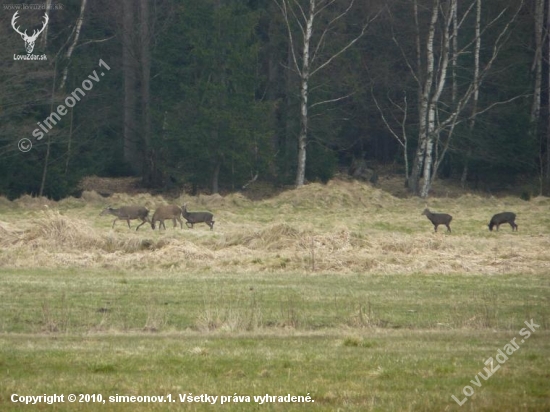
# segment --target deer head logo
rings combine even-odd
[[[17,26],[16,28],[16,20],[19,16],[18,15],[18,11],[16,11],[12,18],[11,24],[14,30],[19,34],[20,34],[25,43],[25,47],[27,54],[31,54],[34,48],[36,39],[42,32],[45,28],[49,20],[47,13],[46,12],[44,16],[45,20],[44,20],[42,28],[39,30],[33,30],[33,34],[29,37],[26,32],[21,32]]]

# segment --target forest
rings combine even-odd
[[[48,0],[41,5],[3,4],[1,32],[0,147],[0,195],[13,199],[27,193],[57,199],[76,193],[81,178],[94,175],[105,177],[138,176],[145,187],[159,191],[182,187],[214,193],[237,191],[256,179],[280,186],[301,186],[309,182],[327,182],[338,172],[364,178],[366,171],[387,168],[400,175],[411,196],[427,197],[435,179],[449,179],[471,189],[497,190],[508,185],[526,185],[534,195],[550,193],[550,108],[549,101],[550,11],[547,0],[124,0],[116,2],[105,0]]]

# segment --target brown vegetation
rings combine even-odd
[[[297,190],[286,191],[273,198],[261,201],[252,201],[239,194],[176,198],[175,203],[187,202],[194,208],[206,208],[216,213],[219,226],[216,231],[183,231],[179,228],[158,233],[148,230],[133,232],[123,226],[110,230],[110,222],[96,216],[105,205],[91,192],[79,199],[66,199],[56,202],[26,197],[13,202],[3,202],[0,211],[0,266],[9,267],[117,267],[141,269],[154,268],[219,271],[284,271],[378,273],[463,273],[480,274],[503,273],[542,273],[547,271],[550,263],[547,251],[550,246],[550,219],[544,219],[550,206],[550,199],[541,197],[526,202],[516,198],[484,198],[469,194],[455,199],[431,198],[430,203],[435,208],[448,210],[455,216],[452,236],[426,232],[425,219],[419,213],[423,208],[422,199],[399,199],[369,185],[356,182],[331,181],[327,185],[311,184]],[[509,207],[517,211],[524,229],[520,232],[502,232],[498,235],[487,231],[487,215]],[[151,208],[167,202],[159,196],[117,194],[108,199],[109,203],[135,203]]]

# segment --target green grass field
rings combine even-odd
[[[251,202],[239,196],[191,198],[191,210],[206,209],[214,211],[217,221],[214,232],[203,226],[154,232],[144,226],[139,232],[129,230],[123,221],[111,230],[112,218],[98,216],[105,202],[100,199],[70,199],[44,207],[38,200],[0,201],[0,411],[96,411],[202,410],[437,411],[550,411],[550,199],[538,198],[531,201],[472,197],[432,199],[429,208],[453,214],[452,233],[434,233],[431,224],[420,213],[426,205],[417,199],[397,199],[366,185],[341,183],[330,186],[311,185],[300,191],[286,192],[270,200]],[[491,234],[486,227],[491,214],[506,210],[516,211],[520,231],[512,233],[509,226]],[[64,394],[64,403],[27,405],[12,401],[45,394]],[[118,198],[119,204],[145,204],[151,209],[162,199],[141,195]],[[166,402],[115,402],[122,396],[162,396]],[[517,347],[501,365],[495,355],[514,339]],[[284,402],[287,396],[309,396],[314,402]],[[202,396],[205,402],[188,402],[188,396]],[[531,332],[524,322],[532,320],[538,326]],[[486,378],[492,356],[494,375]],[[217,397],[214,404],[206,402],[205,395]],[[68,402],[68,394],[76,395],[77,402]]]

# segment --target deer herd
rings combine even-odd
[[[149,210],[142,206],[124,206],[117,209],[110,207],[105,208],[100,214],[100,216],[111,214],[116,217],[113,222],[112,227],[113,229],[117,220],[125,220],[130,228],[130,220],[140,219],[142,223],[137,226],[136,231],[145,223],[149,223],[154,231],[157,221],[158,223],[159,231],[161,227],[166,228],[164,221],[168,219],[172,220],[174,228],[177,226],[176,221],[180,222],[180,227],[183,228],[181,216],[186,220],[187,227],[193,228],[194,223],[206,223],[212,231],[214,225],[213,214],[209,212],[188,212],[186,203],[181,207],[174,205],[163,205],[158,207],[154,213],[152,219],[149,219]]]
[[[504,212],[493,215],[488,226],[491,232],[495,226],[497,231],[499,230],[499,226],[504,223],[508,223],[512,227],[512,231],[517,231],[518,226],[515,222],[516,214],[511,212]],[[452,220],[452,216],[448,214],[442,213],[433,213],[427,208],[421,213],[424,215],[431,221],[434,226],[434,231],[437,232],[438,225],[444,225],[447,227],[447,231],[451,232],[450,224]]]
[[[124,206],[117,209],[110,207],[105,208],[100,214],[100,216],[111,214],[116,217],[113,222],[112,227],[113,229],[117,220],[125,220],[130,228],[130,220],[138,219],[142,221],[136,228],[136,232],[144,223],[149,223],[154,231],[158,221],[158,227],[166,229],[165,220],[172,220],[174,228],[177,227],[176,221],[180,223],[180,227],[183,228],[182,216],[186,221],[186,226],[192,229],[195,223],[205,223],[213,230],[214,223],[213,218],[213,214],[209,212],[188,212],[186,203],[181,207],[174,205],[163,205],[158,207],[154,213],[152,219],[149,219],[149,210],[142,206]],[[488,226],[491,232],[495,226],[498,232],[500,224],[507,223],[512,227],[512,231],[517,231],[518,226],[515,222],[516,214],[511,212],[504,212],[493,215]],[[446,225],[448,232],[451,232],[450,224],[452,220],[452,215],[441,213],[433,213],[427,208],[421,213],[431,221],[434,226],[435,233],[439,225]]]

